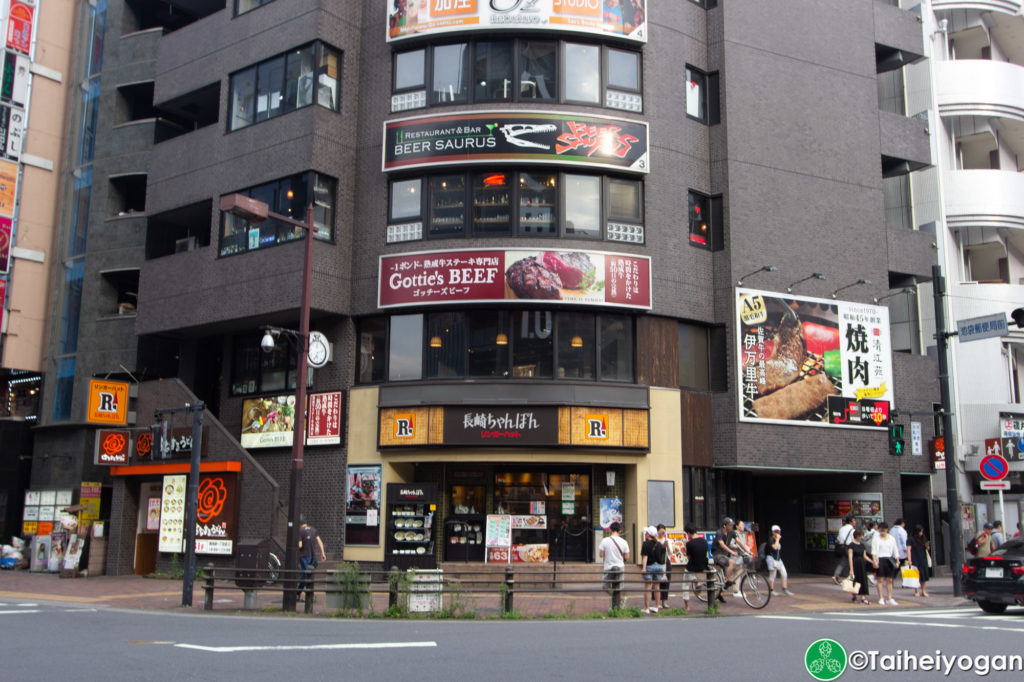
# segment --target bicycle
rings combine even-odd
[[[756,570],[754,557],[744,557],[741,567],[733,583],[739,586],[740,593],[744,601],[751,609],[762,609],[769,603],[771,596],[771,591],[766,578]],[[707,602],[709,593],[708,588],[720,592],[724,587],[726,580],[722,568],[715,564],[715,581],[709,587],[706,577],[699,574],[695,576],[692,582],[691,589],[700,601]]]

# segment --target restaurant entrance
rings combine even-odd
[[[511,546],[508,551],[512,562],[587,561],[591,559],[592,528],[591,467],[579,467],[523,465],[482,465],[475,471],[469,472],[468,467],[449,472],[447,516],[445,524],[445,561],[485,561],[486,514],[511,516]]]

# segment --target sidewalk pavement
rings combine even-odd
[[[29,601],[71,603],[106,607],[203,613],[204,595],[201,579],[194,584],[193,607],[182,607],[182,581],[131,576],[104,576],[63,580],[54,574],[0,570],[0,602]],[[929,598],[914,597],[911,589],[893,589],[898,606],[879,606],[876,590],[873,586],[869,605],[851,603],[849,597],[826,576],[816,575],[790,576],[789,587],[795,596],[774,595],[765,609],[752,610],[739,598],[727,594],[720,611],[722,616],[741,616],[831,611],[849,611],[939,608],[972,605],[969,600],[954,597],[951,578],[943,577],[928,583]],[[610,606],[610,597],[604,591],[596,590],[583,592],[523,593],[515,595],[514,609],[526,617],[543,617],[549,614],[560,617],[580,616],[594,612],[606,612]],[[479,617],[495,616],[500,613],[498,595],[454,592],[446,595],[446,605],[458,607]],[[241,613],[244,593],[237,589],[223,588],[215,592],[213,613]],[[280,611],[281,593],[268,591],[258,594],[257,603],[260,612],[272,614]],[[387,609],[387,593],[374,593],[372,603],[373,611],[380,613]],[[641,592],[627,592],[626,608],[643,607]],[[682,609],[682,597],[675,583],[669,601],[669,609]],[[323,593],[317,593],[314,606],[314,614],[325,614]],[[703,613],[704,604],[691,597],[691,614]]]

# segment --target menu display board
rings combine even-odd
[[[547,517],[542,515],[511,515],[512,529],[547,529]]]
[[[22,534],[27,535],[48,535],[53,527],[54,522],[59,519],[61,509],[71,506],[73,501],[73,490],[66,489],[58,490],[30,490],[25,492],[22,521]]]
[[[85,507],[79,513],[79,527],[83,529],[87,528],[90,523],[99,520],[102,490],[102,484],[99,482],[87,482],[83,481],[80,490],[79,503]]]
[[[688,560],[685,550],[685,546],[689,536],[684,532],[668,532],[666,535],[668,543],[668,557],[670,565],[677,566],[685,566]]]
[[[487,515],[486,520],[485,540],[487,551],[485,561],[490,562],[511,562],[512,534],[512,517],[508,515]]]
[[[510,556],[511,563],[546,563],[549,559],[549,545],[545,543],[536,543],[532,544],[516,544],[511,547]]]
[[[570,165],[645,173],[649,171],[647,123],[639,121],[599,116],[548,112],[511,112],[504,110],[443,115],[430,115],[391,120],[384,123],[383,172],[430,166],[507,163],[512,162]]]
[[[560,31],[598,35],[609,35],[628,40],[643,43],[647,41],[646,0],[621,0],[617,2],[602,0],[398,0],[388,3],[387,41],[396,41],[415,36],[435,36],[470,30]]]
[[[161,508],[158,517],[158,523],[160,539],[158,545],[158,552],[180,553],[184,550],[187,476],[183,475],[168,475],[163,477],[162,487]]]
[[[883,521],[882,493],[861,492],[859,493],[832,493],[808,495],[804,499],[804,544],[806,549],[814,551],[832,551],[844,518],[848,514],[853,514],[859,521],[872,520],[878,522]]]
[[[740,420],[794,425],[837,426],[851,428],[885,428],[888,424],[894,398],[888,308],[881,306],[744,289],[737,289],[737,352],[740,383]]]
[[[459,303],[483,303],[497,301],[525,301],[533,305],[562,304],[594,305],[649,309],[651,305],[651,270],[649,257],[593,251],[575,251],[568,253],[538,250],[454,250],[380,256],[378,304],[381,308]],[[539,278],[530,275],[541,270],[551,275]]]

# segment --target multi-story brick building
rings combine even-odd
[[[282,538],[282,485],[290,473],[289,438],[295,358],[281,337],[272,354],[259,350],[264,326],[297,327],[303,254],[299,229],[273,219],[258,225],[219,210],[221,196],[242,192],[297,220],[314,206],[312,326],[332,343],[332,361],[310,373],[310,390],[328,404],[305,456],[303,506],[334,558],[393,563],[484,558],[488,514],[509,516],[511,553],[520,559],[590,560],[602,526],[621,514],[630,542],[647,523],[713,529],[724,515],[784,525],[791,571],[828,565],[830,536],[841,513],[932,522],[928,458],[889,456],[885,427],[891,408],[929,410],[937,397],[935,362],[909,341],[917,321],[888,318],[896,294],[930,277],[935,235],[886,222],[894,182],[930,161],[927,126],[891,103],[902,98],[901,67],[923,55],[920,17],[877,0],[755,2],[435,1],[199,0],[161,4],[101,0],[90,10],[92,59],[81,72],[90,155],[79,154],[68,233],[84,235],[75,259],[81,289],[65,286],[56,320],[32,482],[39,490],[86,480],[110,481],[110,571],[144,571],[164,560],[176,482],[184,464],[138,461],[106,470],[94,466],[97,427],[86,424],[90,379],[141,381],[130,397],[135,427],[149,427],[153,410],[204,400],[208,430],[205,479],[239,507],[231,537]],[[340,434],[322,422],[340,392]]]

